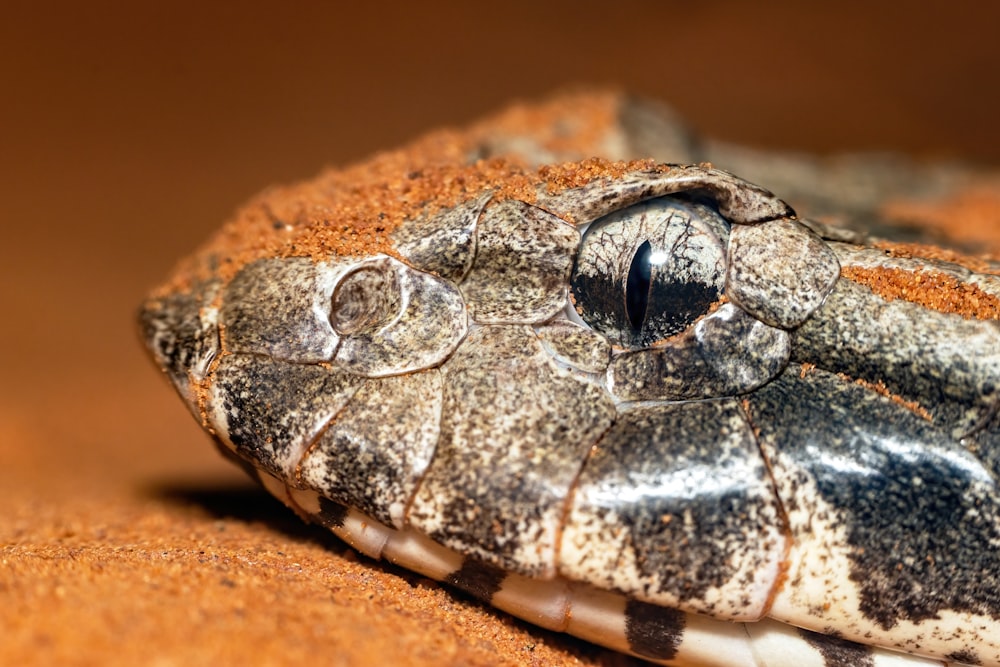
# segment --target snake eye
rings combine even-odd
[[[725,284],[728,225],[718,213],[703,204],[666,197],[644,202],[616,212],[594,222],[584,235],[571,280],[573,303],[582,320],[617,346],[633,349],[646,347],[681,332],[705,313],[722,295]]]

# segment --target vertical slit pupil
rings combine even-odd
[[[646,241],[640,245],[632,259],[625,287],[625,298],[626,312],[633,334],[639,333],[645,320],[646,312],[648,306],[651,281],[651,266],[650,259],[652,250],[650,242]]]

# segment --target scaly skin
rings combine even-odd
[[[946,198],[971,181],[995,182],[959,166],[933,168],[850,158],[778,158],[691,138],[667,110],[609,93],[593,93],[513,109],[465,130],[437,132],[402,149],[297,186],[266,191],[247,206],[146,301],[139,319],[151,353],[220,448],[305,518],[324,524],[358,549],[455,585],[523,618],[664,664],[733,665],[1000,664],[1000,324],[1000,265],[935,248],[894,243],[858,230],[900,233],[883,205],[920,195]],[[700,162],[707,158],[734,165],[789,198],[800,213],[762,187]]]

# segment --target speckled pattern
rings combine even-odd
[[[412,224],[395,230],[394,239],[398,252],[414,267],[437,275],[444,279],[455,282],[461,281],[469,271],[476,251],[476,230],[482,210],[492,198],[493,192],[488,193],[435,215],[426,215],[414,220]]]
[[[230,354],[222,357],[215,370],[208,399],[210,406],[208,418],[216,433],[240,455],[275,475],[287,475],[293,472],[307,445],[323,431],[326,425],[342,408],[363,383],[363,379],[345,372],[336,372],[317,365],[291,364],[256,355]]]
[[[211,363],[219,353],[218,310],[209,307],[216,297],[219,287],[217,280],[198,285],[189,292],[170,294],[160,298],[150,298],[143,310],[139,322],[141,334],[154,358],[180,392],[188,397],[189,404],[193,397],[190,393],[191,382],[203,381]]]
[[[673,659],[677,654],[678,645],[683,634],[683,618],[673,610],[637,601],[630,601],[626,607],[626,637],[634,652],[639,656],[663,660]]]
[[[260,238],[226,231],[146,302],[140,317],[146,342],[193,411],[227,452],[248,464],[269,491],[371,557],[393,560],[535,622],[653,660],[744,667],[966,663],[1000,666],[1000,491],[1000,326],[991,316],[1000,264],[897,245],[800,216],[771,192],[708,164],[678,165],[668,161],[726,155],[726,146],[686,142],[669,114],[617,97],[609,128],[581,121],[570,104],[519,136],[504,116],[486,124],[380,158],[349,173],[387,179],[352,188],[304,184],[272,196],[289,224],[256,226],[266,196],[243,214]],[[829,211],[832,189],[789,189],[808,214]],[[857,223],[877,217],[869,199],[847,193],[843,210]],[[910,193],[921,172],[884,184],[893,193]],[[565,133],[585,126],[574,146]],[[826,174],[811,161],[802,173]],[[961,298],[943,294],[953,282]]]
[[[656,347],[622,353],[614,358],[608,372],[608,388],[616,398],[623,401],[648,400],[677,400],[731,396],[749,391],[767,382],[784,368],[789,358],[790,349],[788,332],[768,326],[731,304],[726,304],[680,335]]]
[[[393,258],[380,257],[361,264],[355,272],[345,275],[334,294],[332,320],[344,338],[331,359],[336,366],[354,374],[370,377],[379,377],[419,370],[437,365],[453,352],[467,332],[468,320],[460,294],[454,286],[431,275],[411,268]],[[340,319],[341,310],[353,313],[361,303],[361,314]],[[343,328],[347,319],[351,320],[348,331]],[[341,289],[348,284],[351,290]]]
[[[612,212],[643,201],[680,192],[707,192],[724,218],[732,222],[746,224],[764,222],[789,216],[794,213],[790,206],[765,189],[742,180],[726,172],[708,167],[691,165],[665,165],[657,170],[638,170],[613,179],[600,179],[560,194],[539,194],[538,205],[560,216],[582,224]]]
[[[324,493],[327,497],[344,505],[354,507],[388,525],[403,526],[405,507],[430,463],[438,440],[443,397],[440,373],[432,369],[419,373],[367,381],[336,416],[336,429],[327,429],[310,447],[300,461],[296,474],[300,484]]]
[[[479,222],[476,257],[467,277],[460,286],[473,320],[484,323],[542,322],[549,319],[565,306],[568,279],[580,237],[575,228],[541,209],[515,200],[509,200],[485,209]]]
[[[227,286],[219,317],[221,326],[225,327],[229,352],[265,355],[274,359],[298,363],[307,363],[328,360],[340,342],[330,323],[331,300],[336,276],[328,276],[324,268],[305,258],[284,258],[258,261],[243,268]]]
[[[410,522],[441,543],[507,569],[530,575],[554,574],[554,555],[564,503],[587,452],[609,426],[615,411],[612,402],[597,386],[565,376],[549,358],[529,327],[484,327],[473,332],[456,355],[443,368],[445,383],[445,407],[441,436],[434,460],[415,497],[409,513]],[[547,406],[565,406],[566,412],[553,413]]]
[[[562,320],[558,320],[538,326],[535,330],[542,344],[554,359],[586,372],[599,373],[606,369],[611,358],[611,345],[605,337],[586,327]]]
[[[875,667],[875,662],[867,652],[856,644],[834,637],[805,630],[800,630],[801,635],[821,653],[824,663],[824,667]]]
[[[784,520],[753,433],[736,400],[672,403],[625,410],[588,460],[581,475],[564,526],[559,570],[567,576],[685,611],[705,612],[719,618],[755,619],[763,613],[769,591],[774,586],[784,549]]]
[[[861,378],[878,378],[896,392],[919,400],[927,404],[945,407],[956,402],[977,415],[973,423],[995,404],[1000,388],[1000,346],[996,345],[999,328],[997,321],[969,319],[932,311],[904,300],[885,301],[865,287],[842,279],[821,310],[795,332],[793,338],[793,359]],[[972,424],[962,422],[959,426],[967,433]]]
[[[924,419],[887,398],[827,372],[815,370],[802,377],[796,368],[789,371],[748,398],[749,414],[758,431],[758,439],[773,469],[783,507],[789,508],[793,545],[789,575],[793,584],[799,576],[825,580],[822,586],[788,586],[780,594],[774,610],[787,616],[827,616],[831,611],[817,608],[817,600],[823,600],[853,626],[845,634],[879,637],[885,644],[913,650],[934,640],[951,642],[954,650],[978,652],[987,645],[969,625],[947,631],[943,638],[930,622],[947,612],[995,619],[1000,609],[1000,561],[995,544],[1000,543],[1000,501],[993,476],[976,457]],[[840,563],[846,556],[848,577],[843,580]]]
[[[796,327],[806,320],[824,301],[840,276],[840,266],[833,251],[814,233],[796,221],[784,219],[758,225],[738,225],[734,227],[730,244],[729,269],[726,294],[754,316],[769,325],[789,329]]]

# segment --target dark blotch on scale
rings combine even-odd
[[[457,353],[442,367],[445,390],[440,436],[433,459],[409,508],[408,523],[442,545],[526,576],[552,575],[558,526],[570,488],[592,444],[606,431],[616,413],[612,402],[602,389],[559,370],[529,326],[485,326],[472,331]]]
[[[748,611],[741,601],[747,594],[743,585],[733,596],[731,581],[760,587],[765,572],[774,572],[783,527],[767,472],[752,431],[735,399],[641,406],[623,412],[584,466],[564,528],[564,542],[574,546],[561,556],[560,571],[569,578],[584,579],[599,587],[618,590],[653,602],[668,603],[676,599],[687,610],[712,611],[722,614]],[[717,601],[706,603],[705,597],[714,589],[720,590]]]
[[[860,588],[862,613],[886,630],[903,620],[918,622],[937,618],[944,609],[1000,618],[1000,556],[995,547],[1000,539],[1000,502],[992,476],[976,458],[934,426],[880,394],[817,369],[803,379],[795,367],[747,398],[752,421],[758,428],[762,448],[776,464],[775,479],[791,479],[804,473],[814,479],[822,502],[834,510],[836,519],[846,527],[847,546],[851,553],[851,578]],[[810,497],[781,497],[785,506],[810,505]]]
[[[945,659],[958,663],[970,665],[978,665],[982,664],[980,659],[976,653],[970,650],[964,650],[951,653],[945,656]]]
[[[625,634],[631,651],[642,657],[660,660],[667,660],[675,658],[683,636],[684,626],[684,614],[676,610],[634,600],[627,600],[625,612]]]
[[[321,496],[319,499],[320,512],[315,516],[316,520],[325,527],[330,528],[339,528],[343,526],[349,510],[346,506],[335,502]]]
[[[450,574],[444,579],[445,583],[456,587],[485,602],[489,603],[494,595],[500,590],[501,585],[507,574],[503,569],[472,558],[466,558],[460,569]]]
[[[310,441],[353,395],[364,379],[349,374],[330,370],[319,366],[286,363],[257,355],[230,354],[221,358],[211,389],[211,402],[222,404],[225,420],[224,427],[237,453],[269,473],[284,479],[292,456],[303,443]]]
[[[824,667],[876,667],[870,647],[854,643],[835,636],[822,634],[803,629],[798,629],[799,635],[823,656]]]

